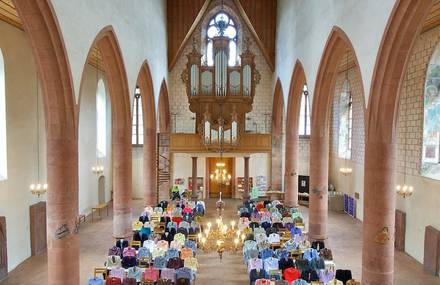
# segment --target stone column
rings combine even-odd
[[[327,238],[328,203],[328,174],[329,152],[329,141],[328,128],[323,131],[323,135],[318,132],[312,132],[310,143],[310,178],[309,213],[309,237],[313,240],[323,240]]]
[[[396,145],[393,143],[366,141],[365,154],[364,201],[363,242],[363,260],[362,283],[367,285],[374,284],[381,284],[388,285],[393,284],[394,258],[395,206],[395,163]]]
[[[156,128],[147,128],[145,125],[144,130],[144,134],[143,157],[144,189],[144,204],[147,206],[152,206],[157,204],[157,170],[157,154],[156,156],[157,148],[156,146],[157,140]]]
[[[284,197],[284,204],[289,207],[298,207],[298,159],[298,137],[296,132],[294,136],[293,133],[295,132],[286,132],[285,161],[284,187],[285,196]]]
[[[281,130],[271,130],[273,131],[272,140],[272,148],[271,171],[271,186],[272,190],[276,191],[280,191],[282,186],[282,139]]]
[[[131,215],[132,175],[132,156],[131,133],[131,128],[129,127],[129,132],[119,132],[124,133],[119,139],[116,135],[116,132],[112,132],[113,142],[112,141],[113,161],[113,229],[113,233],[114,237],[127,237],[131,235],[131,225],[132,219]]]
[[[248,201],[250,198],[249,190],[250,186],[249,179],[249,161],[250,157],[244,157],[244,183],[243,190],[244,188],[243,195],[243,201]]]
[[[192,157],[192,191],[191,198],[194,202],[195,201],[198,199],[197,186],[197,157]]]
[[[51,131],[51,126],[47,136],[47,176],[48,180],[47,201],[47,232],[48,284],[78,284],[79,280],[79,262],[80,248],[79,237],[77,233],[78,197],[78,157],[77,138],[68,137],[68,131],[58,136]],[[72,278],[66,279],[66,271]]]

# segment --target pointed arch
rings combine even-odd
[[[332,30],[327,41],[321,60],[318,71],[314,94],[312,110],[310,152],[310,184],[311,194],[309,198],[310,211],[309,226],[311,239],[322,240],[327,238],[327,227],[328,207],[327,203],[328,195],[328,179],[329,157],[329,126],[331,107],[331,102],[333,97],[335,86],[335,82],[338,71],[338,64],[348,49],[354,56],[356,72],[360,74],[360,70],[356,55],[353,46],[348,37],[343,30],[335,26]]]
[[[140,89],[143,115],[144,137],[143,151],[144,193],[144,204],[151,206],[157,203],[156,178],[157,180],[156,171],[156,142],[157,138],[156,131],[156,121],[155,102],[152,78],[149,67],[146,61],[141,66],[137,80],[137,85]]]
[[[38,72],[40,76],[43,92],[43,101],[45,116],[47,151],[47,176],[49,188],[47,194],[47,231],[48,281],[49,285],[62,284],[74,285],[79,284],[79,238],[74,230],[78,213],[78,165],[76,117],[75,98],[68,59],[61,33],[53,8],[49,0],[32,1],[22,0],[14,0],[13,2],[23,23],[24,29],[30,41]],[[56,239],[56,233],[64,224],[70,231],[63,239]],[[65,271],[69,271],[69,278],[65,279]]]
[[[132,178],[131,119],[131,113],[129,91],[124,63],[117,38],[112,26],[107,26],[99,32],[89,50],[89,56],[95,46],[101,51],[103,67],[108,85],[111,106],[112,128],[112,160],[113,168],[112,172],[113,176],[113,235],[116,237],[125,237],[129,235],[131,231],[131,206]]]
[[[165,79],[162,81],[158,102],[158,114],[159,132],[162,133],[170,133],[170,110],[168,92],[167,85]]]
[[[285,187],[285,205],[292,207],[298,207],[298,146],[299,140],[298,129],[301,101],[301,97],[306,80],[305,73],[301,62],[297,59],[293,72],[289,90],[286,119],[285,166],[284,189]]]
[[[273,103],[272,118],[272,148],[271,171],[271,188],[278,191],[281,190],[282,184],[282,144],[283,140],[282,136],[283,132],[284,110],[284,99],[281,82],[278,77],[275,87]]]
[[[422,29],[422,25],[435,0],[398,0],[395,4],[384,33],[377,57],[371,85],[367,113],[366,128],[364,191],[363,253],[362,284],[394,284],[394,245],[393,241],[395,216],[395,191],[396,130],[400,89],[403,81],[407,63],[411,55],[412,48]],[[376,242],[378,236],[385,231],[390,238],[389,242],[383,244]]]

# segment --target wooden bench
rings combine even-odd
[[[106,209],[106,213],[108,217],[108,205],[106,204],[100,204],[94,207],[92,207],[92,211],[91,215],[92,217],[92,221],[93,223],[94,216],[94,212],[97,211],[98,211],[99,216],[101,219],[101,210],[105,208]]]

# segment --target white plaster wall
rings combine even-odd
[[[132,150],[132,197],[135,198],[142,198],[144,197],[143,192],[144,194],[143,187],[143,147],[133,147]]]
[[[96,147],[97,143],[96,106],[97,78],[96,69],[90,65],[86,65],[84,72],[81,94],[79,116],[79,120],[78,155],[79,159],[78,163],[79,187],[79,213],[89,214],[92,207],[99,204],[98,197],[98,176],[91,171],[92,166],[97,165],[97,152]],[[106,120],[107,124],[106,131],[107,135],[106,144],[106,156],[99,159],[99,165],[104,165],[105,189],[105,202],[110,201],[110,193],[112,188],[111,139],[111,106],[107,88],[106,89],[106,105],[107,109],[106,114],[107,118]],[[98,78],[104,80],[104,84],[107,86],[105,79],[105,74],[98,72]]]
[[[365,99],[367,103],[376,58],[382,37],[395,0],[374,0],[364,1],[342,0],[279,0],[278,5],[276,63],[276,74],[280,79],[283,86],[283,93],[287,102],[289,87],[294,65],[297,59],[301,61],[304,68],[312,100],[314,92],[316,78],[320,62],[326,42],[334,25],[339,27],[345,32],[352,43],[359,62],[364,88],[367,92]]]
[[[7,153],[7,164],[8,176],[6,180],[0,181],[0,216],[5,216],[7,227],[8,271],[12,270],[21,262],[30,256],[30,239],[29,206],[41,200],[45,200],[44,196],[38,199],[29,192],[29,184],[37,182],[38,176],[37,123],[36,119],[37,115],[37,76],[32,54],[27,38],[23,32],[5,23],[0,21],[0,47],[2,51],[5,63],[6,99]],[[42,94],[40,85],[39,97],[40,131],[40,180],[46,182],[46,154],[44,113],[42,103]]]
[[[423,263],[424,249],[424,241],[425,227],[430,225],[440,230],[439,208],[440,194],[440,182],[437,180],[426,178],[419,176],[407,175],[406,178],[407,184],[412,185],[415,190],[413,194],[410,198],[402,198],[399,196],[396,197],[396,208],[406,213],[406,220],[405,251],[419,262]],[[403,183],[403,174],[398,172],[396,181]]]
[[[64,40],[70,65],[75,92],[78,99],[82,74],[89,51],[98,33],[105,27],[111,25],[115,32],[121,50],[129,85],[131,99],[132,99],[138,75],[143,62],[147,60],[152,76],[157,106],[159,92],[161,82],[167,74],[167,59],[166,20],[166,1],[160,0],[130,0],[128,6],[127,1],[109,0],[77,0],[73,1],[63,0],[51,0],[55,11]]]
[[[308,138],[301,138],[299,139],[298,152],[298,175],[304,175],[308,176],[309,174],[309,170],[310,150],[310,139]]]

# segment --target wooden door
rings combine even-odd
[[[209,157],[208,160],[208,165],[209,173],[208,177],[209,181],[209,197],[219,197],[219,193],[222,192],[222,198],[232,198],[234,177],[233,176],[233,158],[224,158],[220,159],[219,157]],[[218,182],[214,179],[210,179],[210,175],[214,173],[217,167],[217,163],[221,163],[219,162],[225,163],[224,170],[225,168],[226,172],[232,176],[230,180],[223,183]]]
[[[98,180],[98,203],[100,204],[104,204],[105,202],[105,176],[100,176]]]
[[[0,216],[0,281],[1,281],[7,277],[8,271],[7,245],[6,224],[6,219],[3,215],[1,218]]]
[[[46,249],[47,244],[46,225],[46,202],[40,202],[30,206],[30,226],[31,248],[31,252],[32,256],[42,254]]]

